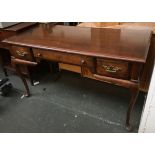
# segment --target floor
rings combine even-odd
[[[0,96],[0,132],[3,133],[54,133],[111,133],[123,133],[127,132],[124,126],[126,113],[130,97],[129,91],[127,89],[116,86],[114,86],[89,79],[81,78],[79,74],[63,71],[60,78],[57,81],[53,80],[53,75],[47,75],[43,76],[41,80],[39,85],[33,86],[29,86],[32,93],[31,97],[21,99],[22,94],[24,89],[20,79],[16,75],[10,74],[9,75],[10,80],[14,87],[11,94],[7,97]],[[134,128],[133,132],[137,132],[139,125],[141,113],[144,101],[144,94],[140,93],[132,116],[132,123]],[[0,78],[4,77],[2,71],[0,71]]]

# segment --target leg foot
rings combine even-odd
[[[18,65],[14,66],[16,67],[16,70],[21,79],[24,84],[26,91],[24,94],[24,96],[28,97],[29,95],[30,97],[30,93],[28,85],[26,80],[22,74],[19,66]]]
[[[136,86],[132,86],[130,89],[131,93],[131,98],[127,112],[126,121],[126,129],[129,131],[133,130],[132,129],[132,127],[130,123],[131,114],[133,109],[136,102],[137,96],[138,98],[139,90],[139,85],[137,84]]]
[[[126,130],[130,132],[133,131],[133,127],[130,125],[126,125]]]
[[[32,72],[30,68],[28,67],[27,66],[28,75],[30,82],[31,86],[35,86],[34,85],[33,77],[31,72]]]

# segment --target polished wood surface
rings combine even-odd
[[[14,35],[26,30],[27,29],[28,29],[38,24],[35,22],[21,22],[23,23],[19,23],[5,28],[0,28],[0,48],[10,49],[9,48],[6,44],[5,44],[1,42],[3,40]]]
[[[153,69],[155,60],[155,22],[129,22],[131,23],[127,22],[128,23],[123,22],[125,23],[119,23],[121,24],[115,27],[119,28],[122,28],[132,26],[133,28],[138,26],[143,27],[147,27],[151,29],[152,31],[152,35],[153,33],[151,40],[150,47],[148,52],[148,56],[146,62],[142,71],[142,74],[140,82],[140,86],[139,86],[141,91],[146,92],[148,91],[151,79]]]
[[[48,24],[41,24],[31,29],[17,35],[4,40],[3,42],[9,44],[12,48],[12,62],[16,62],[16,68],[25,85],[27,96],[30,93],[26,82],[23,78],[20,72],[19,64],[23,63],[28,65],[35,62],[39,63],[43,59],[59,63],[59,66],[62,68],[81,73],[81,77],[86,77],[105,82],[125,87],[131,90],[131,98],[129,106],[127,111],[126,124],[127,129],[131,129],[130,123],[130,119],[131,113],[135,104],[136,100],[139,90],[139,86],[143,65],[145,64],[148,53],[150,43],[150,39],[152,34],[150,28],[142,28],[137,27],[135,28],[129,27],[121,29],[108,28],[86,28],[66,26],[55,26]]]
[[[21,45],[25,46],[38,48],[42,49],[57,50],[63,52],[72,53],[90,56],[97,56],[105,58],[111,58],[131,61],[144,62],[146,61],[147,54],[149,46],[150,36],[151,38],[151,33],[150,29],[146,28],[135,28],[137,29],[130,28],[120,29],[107,29],[101,28],[103,29],[87,28],[76,27],[60,26],[52,26],[40,25],[36,28],[34,28],[23,33],[9,38],[3,41],[4,43],[8,43],[16,45]]]
[[[104,22],[83,22],[85,23],[81,23],[77,26],[83,27],[87,27],[102,28],[110,28],[121,29],[131,27],[131,28],[142,27],[146,27],[151,29],[153,34],[151,40],[150,48],[149,49],[148,56],[146,62],[142,71],[142,75],[140,81],[140,91],[147,92],[149,88],[151,77],[155,60],[155,22],[122,22],[116,23]]]

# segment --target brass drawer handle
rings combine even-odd
[[[23,57],[27,55],[28,53],[27,52],[17,51],[16,52],[18,55]]]
[[[42,57],[42,54],[40,53],[37,54],[38,57]]]
[[[103,69],[104,67],[106,71],[112,73],[116,73],[117,71],[121,71],[121,68],[116,66],[112,66],[102,65]]]

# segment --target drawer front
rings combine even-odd
[[[92,66],[93,62],[93,59],[91,57],[81,56],[83,55],[73,54],[67,53],[54,51],[50,50],[43,50],[37,49],[33,49],[34,56],[37,58],[49,60],[58,62],[67,63],[65,64],[81,65],[84,60],[88,66]]]
[[[12,56],[16,57],[17,58],[26,60],[33,61],[34,60],[33,55],[33,54],[30,50],[30,48],[17,46],[12,46],[10,51]]]
[[[97,62],[96,71],[97,74],[111,77],[126,79],[128,79],[129,73],[129,64],[130,63],[121,61],[115,60],[117,61],[113,60],[109,60],[105,59],[97,58]]]

